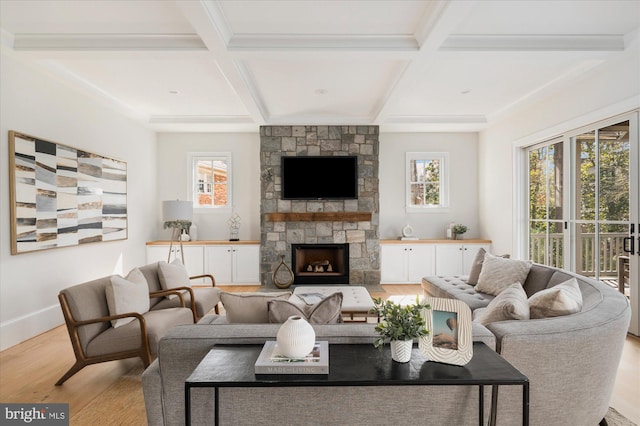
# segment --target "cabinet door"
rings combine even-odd
[[[465,244],[461,247],[463,247],[463,275],[468,275],[470,271],[473,262],[478,251],[482,248],[484,248],[486,252],[490,252],[490,245],[486,244]]]
[[[255,284],[260,282],[259,273],[259,245],[239,245],[237,246],[232,246],[234,256],[233,263],[233,279],[234,283],[238,283]]]
[[[436,275],[447,276],[462,275],[463,269],[462,253],[464,248],[459,244],[442,244],[436,246]]]
[[[381,245],[381,281],[384,283],[407,283],[407,264],[408,260],[407,255],[407,247],[403,245]]]
[[[206,273],[213,275],[216,281],[216,284],[229,284],[233,282],[232,277],[232,246],[206,246],[205,251]]]
[[[409,265],[408,270],[408,281],[414,283],[421,283],[423,277],[435,275],[435,248],[433,245],[423,244],[416,244],[408,246]]]

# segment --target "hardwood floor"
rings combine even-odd
[[[75,375],[62,386],[53,385],[75,361],[65,326],[61,326],[4,351],[0,352],[0,401],[4,403],[18,402],[25,403],[44,403],[69,402],[71,425],[111,425],[115,424],[146,425],[146,417],[142,403],[142,392],[138,380],[135,385],[135,395],[124,393],[118,398],[119,392],[113,387],[129,372],[142,370],[142,362],[134,359],[104,363],[87,367]],[[627,336],[613,396],[610,405],[634,422],[640,425],[640,405],[637,398],[640,385],[640,339],[632,336]],[[420,285],[384,285],[385,293],[379,292],[372,293],[372,297],[389,297],[421,294]],[[224,291],[255,291],[258,286],[223,286]],[[96,406],[101,407],[96,418]]]

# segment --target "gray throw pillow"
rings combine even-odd
[[[578,282],[574,277],[569,280],[547,289],[537,292],[528,299],[531,319],[535,319],[560,316],[576,313],[582,310],[583,301]]]
[[[129,313],[138,313],[143,314],[149,311],[150,306],[149,291],[146,283],[130,281],[119,276],[112,276],[105,289],[105,294],[110,315],[117,315]],[[134,320],[134,317],[128,317],[112,320],[111,321],[113,328],[117,328],[126,324]]]
[[[472,263],[468,278],[466,282],[470,285],[475,285],[477,284],[484,260],[485,254],[487,253],[484,248],[480,248],[477,253]],[[503,255],[498,256],[500,257],[509,259],[510,255],[507,254]]]
[[[496,296],[502,291],[514,283],[524,283],[532,266],[532,262],[512,259],[507,259],[486,253],[483,264],[476,287],[476,291],[482,292]]]
[[[490,302],[485,309],[478,310],[477,315],[474,311],[475,317],[473,321],[485,325],[493,322],[509,320],[525,320],[529,319],[529,306],[526,293],[520,283],[514,283],[504,290]]]
[[[269,323],[268,308],[267,304],[270,300],[279,299],[287,299],[291,296],[291,292],[274,292],[270,293],[264,292],[252,292],[236,293],[220,292],[220,299],[225,310],[227,319],[229,323]]]
[[[311,324],[329,324],[342,323],[343,321],[341,313],[343,297],[343,293],[337,292],[328,296],[316,304],[312,305],[298,305],[286,300],[272,300],[268,302],[268,308],[269,322],[274,323],[283,323],[291,316],[300,316],[304,318]]]

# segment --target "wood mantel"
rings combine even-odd
[[[316,221],[335,222],[339,221],[352,222],[360,222],[371,221],[372,217],[372,212],[311,212],[309,213],[268,213],[265,218],[267,221],[276,222],[307,222]]]

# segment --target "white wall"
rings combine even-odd
[[[0,222],[0,351],[63,323],[63,319],[57,298],[59,290],[88,280],[115,273],[124,273],[145,262],[145,242],[153,237],[153,224],[157,221],[156,196],[156,158],[154,133],[70,89],[65,85],[36,69],[21,63],[12,52],[4,48],[0,53]],[[9,129],[126,161],[128,166],[128,240],[89,244],[16,255],[10,255],[10,223],[8,145]]]
[[[515,194],[513,155],[516,144],[541,142],[549,138],[563,133],[616,115],[640,107],[640,56],[638,52],[638,41],[617,59],[579,79],[562,89],[531,105],[522,108],[517,112],[479,134],[479,188],[481,233],[493,239],[493,248],[495,252],[516,254],[514,228]],[[523,221],[527,217],[516,217],[515,221]]]
[[[229,226],[226,222],[234,211],[241,217],[240,240],[260,240],[260,172],[259,153],[260,141],[258,133],[158,133],[158,161],[157,165],[158,197],[157,207],[158,219],[154,224],[156,230],[155,239],[170,239],[170,231],[162,228],[161,201],[175,199],[188,200],[188,187],[187,152],[232,152],[232,192],[233,208],[223,209],[213,209],[204,212],[194,211],[194,222],[198,228],[198,240],[229,240]]]
[[[414,235],[422,239],[444,239],[446,227],[451,221],[467,225],[470,229],[463,238],[486,238],[491,236],[480,233],[478,214],[477,164],[478,146],[476,133],[380,133],[380,239],[397,239],[401,234],[402,228],[408,223],[414,228]],[[405,165],[407,152],[448,152],[450,161],[450,207],[448,212],[438,213],[407,213],[405,208],[406,202],[406,177]]]

